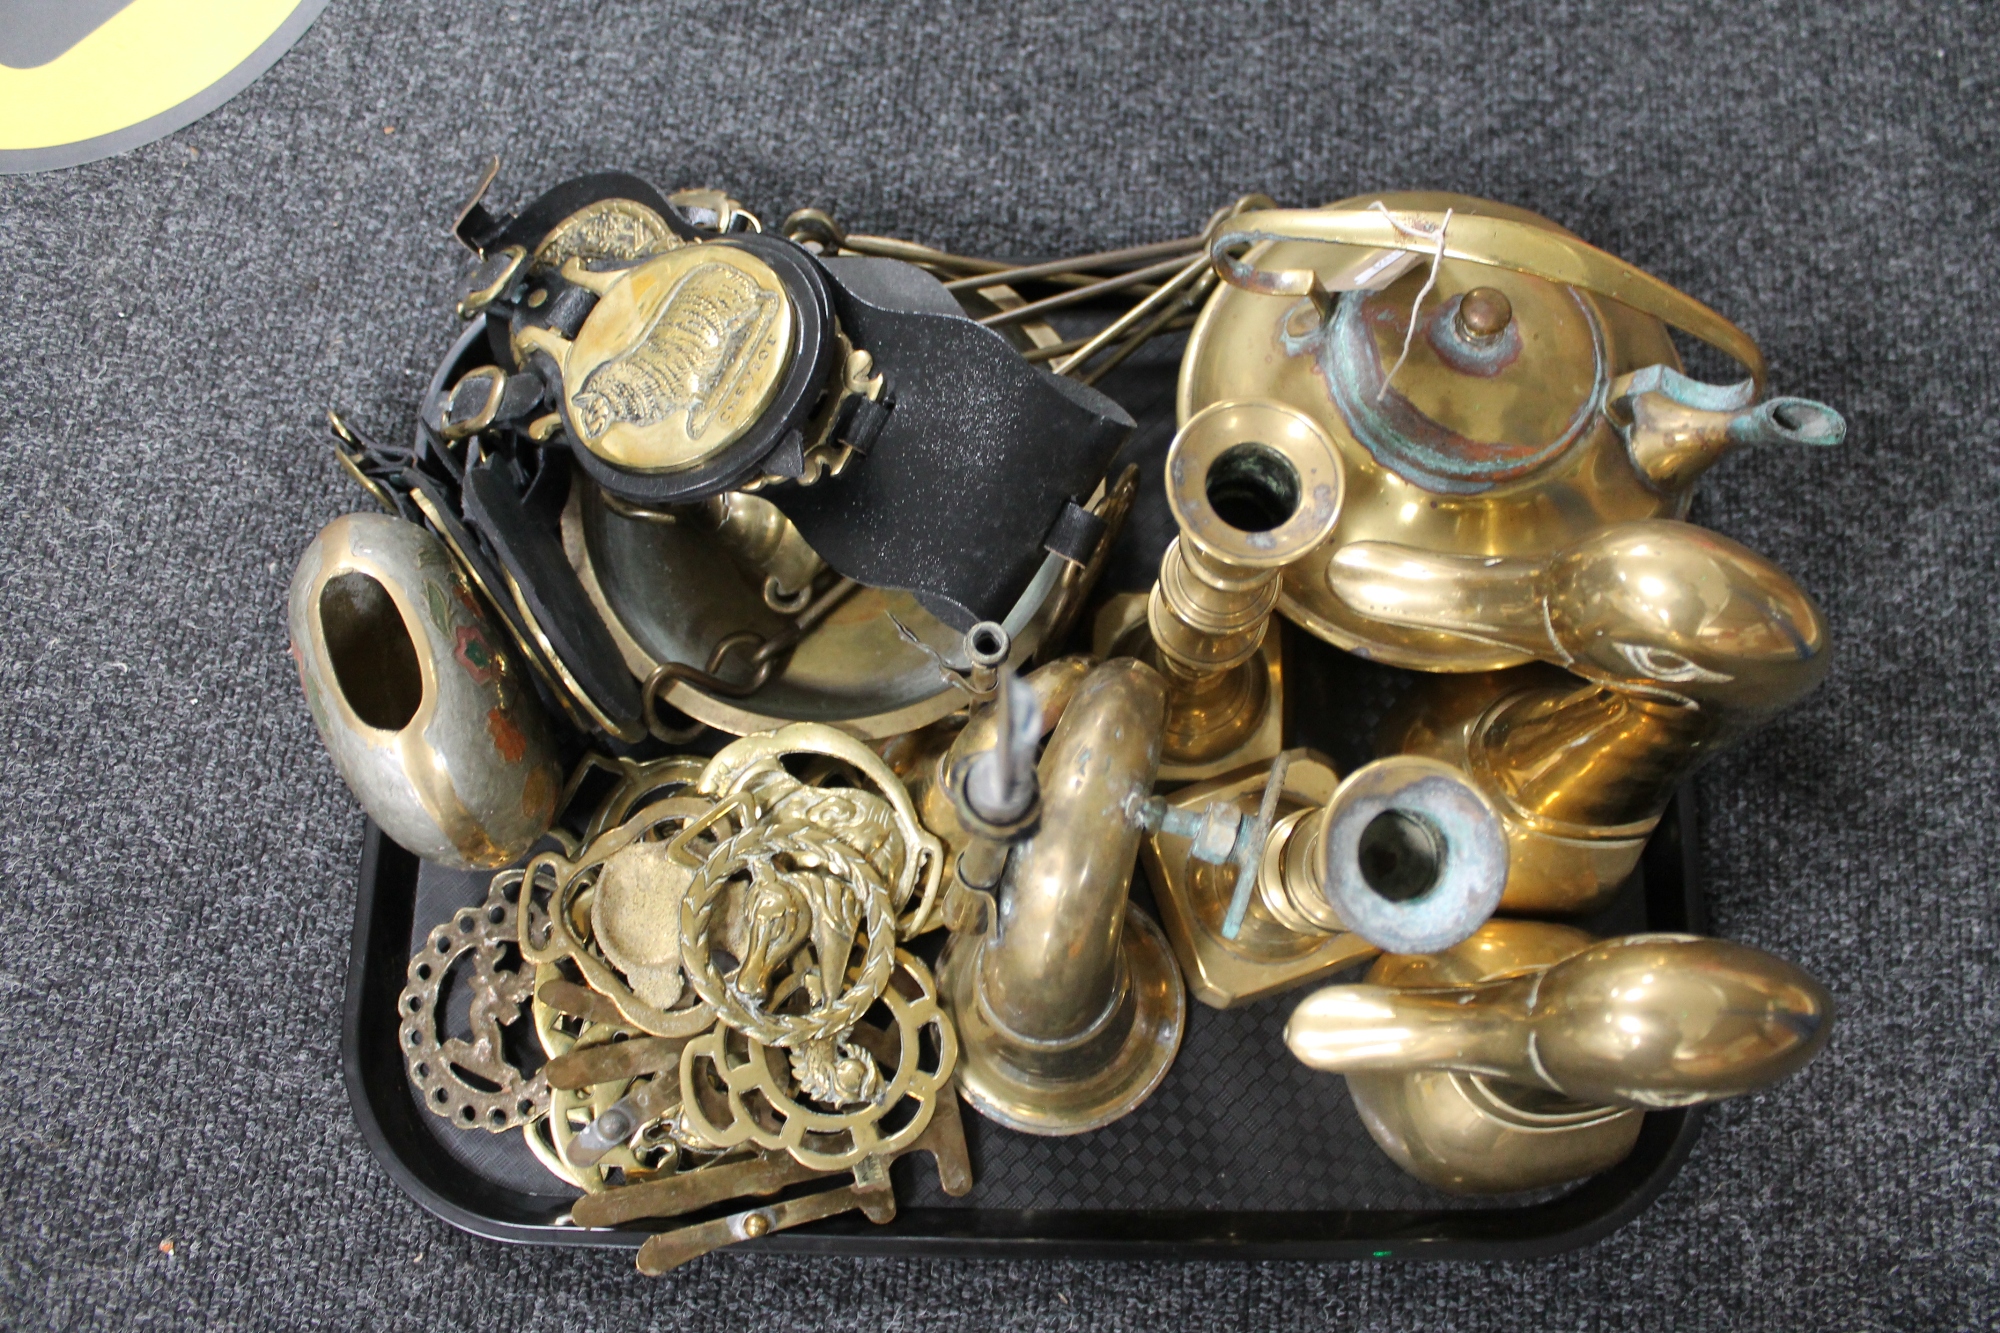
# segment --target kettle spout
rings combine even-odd
[[[1813,400],[1781,396],[1753,405],[1751,381],[1728,386],[1707,385],[1664,366],[1653,366],[1624,377],[1612,386],[1608,401],[1615,420],[1619,420],[1633,463],[1657,491],[1676,496],[1688,490],[1704,471],[1733,449],[1749,445],[1793,444],[1825,447],[1839,444],[1846,435],[1846,422],[1836,410]]]

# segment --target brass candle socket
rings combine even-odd
[[[1766,1088],[1804,1067],[1823,1047],[1832,1028],[1833,1000],[1809,975],[1782,959],[1733,942],[1682,935],[1636,935],[1594,944],[1582,931],[1544,923],[1494,920],[1454,949],[1427,956],[1387,955],[1370,968],[1367,984],[1327,987],[1303,1000],[1287,1023],[1286,1045],[1310,1067],[1343,1074],[1372,1138],[1405,1169],[1434,1185],[1461,1193],[1505,1192],[1563,1183],[1609,1167],[1627,1155],[1638,1132],[1640,1109],[1688,1106]]]
[[[1400,756],[1373,762],[1339,782],[1330,763],[1312,752],[1294,752],[1285,768],[1276,819],[1262,847],[1246,912],[1232,935],[1228,921],[1237,867],[1199,856],[1195,839],[1164,826],[1148,837],[1144,852],[1161,914],[1194,998],[1215,1008],[1230,1008],[1336,972],[1385,947],[1404,951],[1445,948],[1481,926],[1497,904],[1507,873],[1507,843],[1499,814],[1459,771],[1430,759]],[[1249,766],[1225,777],[1181,789],[1166,800],[1170,808],[1190,815],[1221,805],[1246,817],[1257,808],[1269,766]]]
[[[989,930],[955,933],[940,961],[941,998],[954,1020],[960,1041],[959,1086],[966,1099],[984,1115],[1021,1132],[1060,1136],[1097,1128],[1127,1114],[1156,1088],[1177,1053],[1185,1019],[1185,990],[1160,929],[1127,901],[1141,831],[1135,819],[1157,773],[1165,688],[1157,673],[1132,659],[1118,659],[1092,670],[1065,710],[1037,770],[1044,803],[1038,831],[1014,847],[1001,879]]]
[[[1181,533],[1168,548],[1148,605],[1148,622],[1159,664],[1169,686],[1163,754],[1174,763],[1205,763],[1228,756],[1259,730],[1271,702],[1259,653],[1278,595],[1280,570],[1325,540],[1339,515],[1342,492],[1340,463],[1325,433],[1303,414],[1275,403],[1245,401],[1214,404],[1185,423],[1171,445],[1166,462],[1166,496]]]

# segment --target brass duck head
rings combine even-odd
[[[1368,618],[1502,647],[1563,667],[1596,683],[1705,711],[1735,729],[1755,723],[1799,700],[1823,679],[1831,661],[1826,626],[1814,601],[1771,562],[1733,541],[1692,525],[1664,520],[1636,520],[1601,528],[1549,557],[1537,559],[1436,554],[1389,543],[1361,542],[1336,550],[1327,566],[1327,583],[1342,602]]]

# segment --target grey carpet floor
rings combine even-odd
[[[130,156],[0,185],[0,620],[0,1322],[25,1327],[637,1328],[1975,1328],[2000,1322],[1994,868],[1999,859],[2000,402],[1996,358],[2000,10],[1963,4],[1263,3],[611,5],[336,0],[291,55],[217,114]],[[858,227],[977,250],[1050,252],[1182,233],[1246,189],[1299,204],[1397,185],[1457,189],[1535,207],[1736,317],[1769,351],[1775,388],[1836,403],[1853,429],[1838,453],[1739,455],[1712,476],[1697,516],[1779,561],[1821,600],[1841,645],[1830,683],[1708,774],[1702,841],[1716,931],[1792,957],[1831,985],[1842,1011],[1830,1049],[1797,1080],[1717,1109],[1684,1171],[1651,1210],[1596,1247],[1546,1262],[1467,1265],[973,1263],[717,1258],[660,1282],[637,1278],[624,1255],[513,1250],[457,1234],[415,1207],[370,1160],[339,1081],[338,1018],[361,824],[306,718],[279,614],[292,559],[321,523],[360,504],[324,445],[319,414],[335,403],[372,428],[403,431],[449,324],[444,301],[462,261],[442,230],[481,161],[503,152],[502,204],[578,170],[626,166],[667,185],[717,183],[773,214],[816,203]]]

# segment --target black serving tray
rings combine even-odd
[[[1523,1258],[1550,1254],[1591,1243],[1632,1219],[1668,1184],[1698,1135],[1701,1109],[1648,1113],[1633,1153],[1619,1166],[1569,1188],[1470,1200],[1424,1186],[1398,1169],[1369,1139],[1340,1078],[1306,1069],[1283,1048],[1281,1032],[1299,991],[1222,1013],[1193,1002],[1177,1062],[1151,1098],[1124,1119],[1090,1134],[1054,1139],[1015,1134],[963,1108],[975,1185],[961,1200],[943,1195],[928,1155],[905,1156],[891,1168],[900,1210],[893,1223],[878,1227],[851,1213],[746,1243],[764,1253],[1195,1259]],[[342,1038],[346,1080],[361,1132],[390,1176],[424,1207],[459,1228],[496,1241],[635,1248],[649,1232],[586,1230],[561,1222],[576,1194],[541,1167],[518,1135],[462,1129],[428,1112],[411,1089],[397,1042],[397,1004],[409,958],[438,922],[484,899],[487,877],[423,864],[368,825],[362,860]],[[1383,716],[1420,676],[1345,654],[1287,624],[1282,632],[1286,744],[1317,747],[1345,773],[1374,757],[1372,740]],[[1148,588],[1174,528],[1163,498],[1164,455],[1172,434],[1175,349],[1145,352],[1103,383],[1140,424],[1114,468],[1140,466],[1141,492],[1103,579],[1107,592]],[[1601,937],[1649,930],[1701,932],[1704,922],[1693,865],[1693,802],[1685,790],[1658,827],[1638,868],[1606,911],[1579,924]],[[1134,878],[1134,899],[1152,908],[1142,868]]]
[[[928,1156],[903,1157],[893,1168],[900,1213],[885,1227],[845,1215],[753,1242],[765,1252],[983,1257],[1232,1258],[1500,1258],[1541,1256],[1591,1243],[1630,1220],[1666,1186],[1699,1133],[1700,1109],[1648,1113],[1634,1151],[1621,1165],[1568,1189],[1470,1201],[1432,1189],[1403,1174],[1370,1141],[1339,1078],[1304,1069],[1284,1048],[1280,1033],[1298,992],[1222,1013],[1191,1002],[1183,1049],[1161,1088],[1131,1116],[1094,1133],[1056,1140],[1017,1134],[963,1111],[976,1186],[961,1200],[942,1194]],[[425,1110],[409,1084],[397,1040],[397,1003],[409,957],[438,921],[484,898],[486,877],[421,863],[370,825],[364,845],[344,1017],[343,1056],[350,1096],[363,1136],[392,1179],[433,1214],[475,1235],[513,1243],[637,1247],[647,1232],[586,1230],[558,1222],[576,1196],[535,1161],[518,1135],[461,1129]],[[1684,792],[1657,829],[1637,870],[1608,910],[1583,924],[1599,935],[1701,929],[1701,907],[1692,865],[1692,799]],[[1288,712],[1299,713],[1319,697],[1341,698],[1350,717],[1372,678],[1403,676],[1301,640],[1288,635]],[[1367,756],[1311,738],[1346,770]],[[1342,659],[1347,669],[1321,669],[1313,657]],[[1141,871],[1134,894],[1150,907]]]

